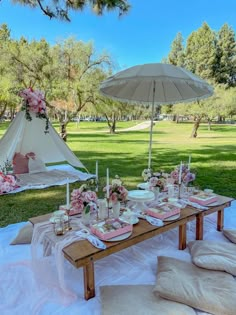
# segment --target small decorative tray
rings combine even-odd
[[[195,202],[201,205],[207,205],[212,203],[216,201],[217,201],[217,196],[215,194],[211,193],[211,194],[205,192],[201,192],[196,195],[190,197],[189,200],[193,202]]]
[[[123,221],[119,219],[108,219],[108,220],[97,223],[91,226],[91,232],[97,236],[102,240],[108,240],[119,235],[120,235],[124,234],[128,232],[132,232],[133,226],[133,225]]]
[[[162,202],[162,203],[150,208],[146,209],[146,213],[149,215],[162,220],[164,219],[180,213],[180,208],[177,206],[173,204],[166,202]]]

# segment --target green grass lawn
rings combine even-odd
[[[192,127],[192,123],[183,123],[163,122],[155,123],[153,137],[153,150],[152,169],[157,170],[162,169],[170,172],[180,161],[187,162],[190,153],[192,157],[192,169],[196,171],[197,177],[194,184],[204,188],[212,188],[216,193],[236,198],[236,125],[213,125],[212,130],[208,131],[207,126],[202,124],[199,129],[199,136],[195,139],[189,139]],[[99,161],[99,173],[101,188],[105,183],[106,168],[109,167],[111,177],[119,174],[128,189],[135,189],[137,184],[143,181],[141,175],[143,169],[147,168],[148,158],[148,152],[149,130],[144,130],[128,132],[122,132],[112,135],[105,132],[107,128],[106,123],[100,122],[81,122],[78,127],[75,122],[68,125],[68,145],[80,159],[91,173],[95,173],[95,161]],[[57,186],[42,190],[30,190],[15,194],[0,196],[0,225],[5,226],[11,223],[26,221],[30,217],[50,212],[57,209],[58,205],[65,203],[66,190],[65,186]],[[117,128],[128,128],[138,122],[119,122]],[[0,138],[5,131],[8,123],[0,123]],[[79,187],[81,183],[75,183],[70,185],[71,190]],[[100,134],[95,131],[102,131]],[[100,188],[100,198],[102,193]]]

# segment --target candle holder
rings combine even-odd
[[[65,209],[67,217],[68,217],[66,228],[64,228],[68,231],[73,229],[72,228],[70,224],[70,207],[66,206],[66,209]]]
[[[178,187],[178,198],[180,201],[181,197],[181,185],[179,182]]]
[[[110,212],[109,214],[110,210],[109,203],[109,198],[106,198],[107,204],[107,217],[109,220],[110,214]]]

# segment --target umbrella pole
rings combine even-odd
[[[151,169],[151,165],[152,149],[152,141],[153,127],[154,111],[154,105],[155,95],[155,91],[156,83],[154,79],[153,84],[153,95],[152,102],[151,119],[150,132],[149,149],[148,167],[148,169]]]

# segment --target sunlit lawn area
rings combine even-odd
[[[189,139],[192,127],[192,123],[183,123],[179,124],[161,121],[154,126],[153,142],[153,154],[152,165],[154,170],[162,169],[170,172],[180,161],[187,162],[190,153],[192,157],[192,169],[196,171],[197,177],[194,183],[202,188],[212,188],[216,193],[236,198],[236,125],[213,125],[212,130],[208,132],[207,125],[201,124],[198,139]],[[106,132],[107,126],[105,122],[81,122],[78,126],[75,122],[70,124],[68,130],[68,145],[80,159],[91,173],[95,173],[95,161],[99,161],[99,172],[101,187],[103,187],[105,180],[106,168],[109,167],[111,177],[119,174],[128,189],[135,189],[137,184],[143,181],[141,175],[143,169],[147,168],[148,152],[149,129],[129,132],[122,132],[112,135]],[[50,212],[56,209],[58,205],[65,203],[65,186],[57,186],[42,190],[30,190],[12,195],[0,196],[0,221],[2,226],[21,221],[26,221],[29,217]],[[128,128],[139,122],[119,122],[117,128]],[[0,138],[5,131],[6,123],[0,123]],[[70,184],[71,189],[79,187],[80,183]],[[102,196],[102,188],[99,195]],[[101,134],[95,131],[102,131]]]

